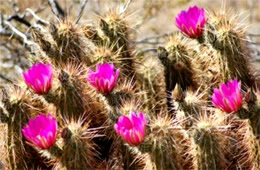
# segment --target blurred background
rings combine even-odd
[[[37,22],[46,21],[51,22],[56,20],[56,19],[50,4],[52,2],[59,6],[62,13],[66,16],[65,18],[75,23],[81,14],[82,14],[78,24],[97,24],[100,18],[110,9],[119,8],[120,5],[125,4],[127,0],[39,0],[0,0],[0,86],[8,82],[21,78],[22,72],[30,65],[26,58],[31,54],[30,41],[31,37],[30,28]],[[241,26],[247,28],[248,38],[252,48],[252,52],[256,53],[257,58],[254,59],[256,66],[260,71],[260,0],[132,0],[127,9],[127,20],[131,27],[132,32],[131,37],[133,45],[137,46],[137,49],[143,50],[147,50],[155,48],[164,43],[164,38],[169,34],[177,30],[175,23],[175,18],[180,11],[186,9],[190,6],[196,5],[212,11],[226,10],[230,10],[230,16],[238,16]]]

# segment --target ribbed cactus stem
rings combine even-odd
[[[8,127],[8,136],[10,136],[8,139],[8,145],[10,156],[10,161],[11,167],[15,169],[18,168],[18,169],[24,167],[25,163],[23,157],[25,157],[25,153],[24,146],[22,139],[22,124],[28,120],[23,116],[22,115],[27,113],[23,113],[21,108],[16,106],[13,106],[14,112],[12,112],[9,118]]]
[[[110,112],[109,113],[109,117],[112,122],[113,122],[112,124],[116,123],[118,119],[121,114],[120,113],[119,107],[120,107],[121,102],[119,98],[120,97],[116,95],[116,94],[112,92],[110,93],[105,95],[106,98],[109,106],[112,111]]]
[[[123,85],[125,86],[119,86],[118,88],[107,94],[104,94],[105,99],[106,98],[108,106],[109,106],[110,110],[112,110],[113,111],[108,114],[110,114],[109,117],[115,124],[120,115],[128,115],[132,110],[130,109],[136,110],[137,108],[137,107],[134,103],[128,102],[126,101],[131,101],[132,98],[134,98],[134,93],[132,87],[127,87],[127,85]]]
[[[100,21],[101,30],[102,29],[104,33],[110,40],[110,45],[113,45],[113,43],[116,43],[116,45],[114,45],[114,51],[116,51],[122,48],[122,54],[127,55],[129,55],[126,53],[130,52],[126,50],[128,47],[128,43],[127,41],[128,37],[128,33],[127,26],[124,20],[122,20],[121,16],[118,14],[115,13],[111,15],[108,14],[104,21],[102,18]]]
[[[252,127],[254,133],[257,138],[259,138],[260,136],[260,108],[258,99],[255,93],[251,90],[249,90],[246,95],[245,99],[247,103],[248,107],[248,111],[240,111],[238,115],[241,119],[248,119],[250,120],[250,124]]]
[[[199,115],[199,111],[201,110],[199,106],[204,102],[201,98],[200,94],[198,94],[198,91],[194,93],[193,91],[189,90],[184,93],[178,84],[177,83],[171,95],[172,97],[172,102],[175,110],[182,111],[184,112],[187,118],[190,117],[198,117]],[[192,121],[189,122],[192,123]]]
[[[169,151],[170,148],[160,145],[153,146],[153,145],[146,141],[139,145],[138,148],[139,151],[144,154],[148,153],[151,157],[152,163],[153,161],[155,165],[158,170],[168,169],[177,170],[181,167],[176,160],[177,159],[170,159],[174,157],[177,157],[177,152],[175,156],[173,156],[173,155],[172,151]],[[171,154],[168,153],[171,152]]]
[[[8,123],[9,117],[8,118],[8,113],[3,106],[2,108],[1,105],[2,104],[0,100],[0,123],[6,123],[4,124]]]
[[[193,79],[193,69],[191,66],[191,59],[194,58],[194,50],[190,48],[187,40],[183,38],[184,37],[179,34],[172,34],[174,35],[170,36],[165,48],[166,49],[168,54],[167,56],[170,67],[167,71],[168,71],[172,72],[169,78],[170,79],[172,79],[173,83],[173,89],[174,87],[177,82],[181,87],[181,88],[185,90],[192,87],[192,88],[196,88],[197,86],[194,80]],[[168,89],[171,91],[172,89]]]
[[[139,147],[134,147],[128,146],[128,148],[130,151],[135,157],[135,162],[139,168],[142,167],[142,169],[147,170],[155,170],[156,168],[155,164],[152,162],[150,153],[148,152],[151,151],[150,148],[147,148],[141,144],[141,145],[137,146]],[[143,148],[144,147],[146,148]]]
[[[193,79],[193,68],[191,67],[191,63],[190,58],[192,58],[191,53],[191,52],[193,53],[194,52],[187,47],[189,46],[187,43],[180,34],[175,34],[168,38],[169,39],[165,48],[160,46],[157,50],[157,55],[161,62],[164,67],[164,71],[166,86],[166,91],[170,92],[175,88],[176,84],[180,84],[178,85],[184,90],[185,90],[192,87],[192,88],[196,88],[197,85]],[[169,97],[167,102],[168,106],[169,108],[170,106],[170,101]]]
[[[214,29],[214,26],[208,24],[209,30],[209,32],[212,32],[216,35],[212,35],[212,33],[209,33],[208,36],[209,43],[216,49],[222,51],[220,52],[224,52],[229,55],[235,55],[239,54],[239,50],[241,50],[239,37],[238,36],[233,30],[225,30],[225,28],[222,28]]]
[[[44,150],[37,148],[35,148],[41,155],[49,160],[54,160],[54,161],[61,157],[62,153],[62,149],[58,146],[57,145],[53,145],[51,148]]]
[[[127,153],[123,151],[124,149],[124,147],[122,141],[114,141],[111,146],[109,156],[110,154],[109,160],[109,164],[113,165],[112,166],[112,169],[116,169],[121,170],[125,169],[124,167],[128,165],[125,165],[126,161],[125,163],[124,158],[123,152],[124,153],[126,154]]]
[[[232,123],[234,127],[233,130],[236,133],[233,133],[231,137],[233,138],[235,143],[233,144],[232,145],[232,153],[237,156],[236,157],[236,162],[237,160],[235,167],[240,167],[243,169],[259,169],[260,167],[260,154],[259,156],[260,145],[259,140],[257,140],[250,125],[250,121],[248,120],[242,120],[235,116],[233,120],[232,118]]]
[[[96,145],[93,141],[93,138],[97,137],[96,136],[96,131],[88,128],[89,124],[87,123],[84,124],[84,120],[78,120],[78,122],[72,121],[73,122],[68,122],[67,127],[63,128],[61,135],[61,137],[63,141],[62,149],[62,153],[61,155],[54,166],[58,167],[58,168],[62,167],[66,167],[66,169],[93,169],[93,168],[97,162],[96,158],[97,158]]]
[[[45,33],[38,29],[34,28],[33,31],[33,37],[38,44],[42,50],[44,52],[45,52],[48,57],[52,59],[55,59],[55,57],[59,56],[59,51],[53,42],[51,42],[45,38]]]
[[[146,153],[150,153],[151,159],[159,170],[169,169],[178,170],[183,168],[185,163],[182,156],[185,155],[185,144],[181,143],[187,140],[180,126],[176,124],[173,119],[167,116],[163,116],[161,115],[156,118],[151,120],[147,134],[142,144],[138,147],[141,152]]]
[[[166,92],[167,90],[168,92],[173,90],[175,85],[173,80],[172,77],[174,76],[172,71],[171,70],[172,67],[171,64],[170,60],[168,58],[168,53],[166,49],[162,47],[160,47],[157,49],[157,53],[158,57],[163,65],[164,67],[164,72],[166,88]],[[168,96],[167,98],[167,106],[168,110],[172,110],[170,109],[171,107],[171,100]]]
[[[171,155],[168,155],[167,153],[169,148],[160,147],[156,148],[153,152],[151,156],[153,161],[154,161],[158,170],[170,169],[173,170],[180,170],[180,166],[178,161],[174,159],[171,159],[171,161],[169,161],[169,157],[170,157],[174,158],[172,157],[177,157],[177,154],[174,156],[172,152]]]
[[[208,31],[206,31],[206,36],[205,34],[206,39],[209,44],[212,44],[213,47],[217,49],[221,49],[219,50],[223,49],[221,46],[220,42],[217,40],[216,30],[214,26],[211,24],[207,23],[206,26],[206,27]]]
[[[95,27],[86,25],[87,26],[83,25],[81,28],[83,33],[85,36],[87,38],[93,41],[93,43],[95,43],[97,45],[102,45],[102,40],[100,36],[99,37],[98,32]]]
[[[103,45],[108,44],[114,52],[119,52],[119,56],[121,59],[121,63],[124,67],[121,68],[121,72],[125,73],[127,77],[128,76],[131,77],[135,77],[134,71],[132,70],[134,62],[133,58],[131,54],[131,51],[129,47],[129,37],[128,24],[126,23],[125,16],[120,14],[121,13],[114,11],[110,11],[105,17],[105,18],[100,20],[100,27],[104,34],[105,35]]]
[[[208,43],[218,52],[223,60],[221,64],[223,64],[226,73],[222,73],[226,81],[235,77],[243,82],[246,86],[251,87],[255,86],[254,82],[255,80],[253,75],[251,75],[248,63],[250,55],[247,51],[247,47],[242,43],[241,39],[245,39],[244,29],[240,27],[238,22],[235,18],[231,19],[227,17],[228,15],[219,14],[215,14],[211,16],[212,18],[207,25],[207,35],[206,35]]]
[[[22,131],[22,126],[27,122],[28,118],[29,115],[25,112],[25,107],[22,105],[24,104],[22,100],[18,98],[11,101],[9,97],[6,92],[7,91],[3,91],[4,93],[3,102],[8,113],[9,113],[7,121],[8,127],[8,137],[9,135],[8,142],[8,147],[10,166],[14,169],[22,169],[26,166],[25,160],[26,156],[25,155],[25,147],[22,138],[23,138]]]
[[[193,136],[194,140],[193,147],[195,154],[194,165],[197,169],[202,170],[216,170],[225,169],[226,167],[225,165],[226,163],[221,144],[219,139],[221,136],[216,135],[216,129],[213,127],[207,126],[196,128]]]
[[[168,54],[167,50],[163,47],[159,47],[157,50],[157,53],[158,57],[163,65],[165,70],[164,70],[166,85],[167,92],[168,91],[174,90],[173,89],[175,85],[173,81],[173,80],[169,79],[173,76],[171,70],[171,63],[169,59],[168,58]]]
[[[250,117],[250,124],[252,127],[254,133],[257,138],[260,139],[260,109],[258,108],[255,112],[251,112],[252,114]]]
[[[196,39],[200,44],[204,44],[206,41],[206,39],[203,34]]]
[[[83,46],[82,37],[83,39],[84,35],[78,26],[66,20],[67,21],[61,21],[56,25],[53,23],[50,24],[50,32],[53,39],[56,43],[59,48],[59,55],[54,58],[57,64],[64,63],[74,62],[78,63],[83,62],[87,64],[88,65],[92,64],[91,63],[90,59],[88,58],[82,50]]]
[[[142,142],[139,146],[138,144],[138,150],[143,153],[151,153],[152,151],[152,145],[145,141],[146,142]]]
[[[50,91],[48,93],[43,95],[44,99],[49,103],[51,103],[56,104],[57,102],[57,98],[58,96],[54,93],[56,92]]]
[[[165,76],[164,74],[163,65],[159,64],[158,65],[159,59],[157,56],[148,56],[143,58],[138,56],[137,60],[141,60],[135,63],[136,70],[135,68],[135,70],[137,74],[136,78],[137,76],[136,87],[140,89],[137,91],[144,92],[145,92],[141,97],[143,100],[148,102],[144,102],[145,107],[152,109],[153,113],[149,111],[149,114],[157,114],[161,112],[163,110],[167,111],[167,96]],[[145,63],[143,64],[137,64],[139,63]]]
[[[59,75],[59,79],[62,87],[60,88],[59,97],[58,95],[57,109],[59,110],[60,114],[66,117],[70,116],[68,117],[80,118],[80,117],[84,112],[84,98],[80,87],[81,87],[80,81],[75,79],[66,72],[62,70]]]

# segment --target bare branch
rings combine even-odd
[[[4,22],[3,24],[4,20],[2,13],[0,13],[0,35],[5,36],[10,36],[13,34],[11,32],[6,30],[4,27]]]
[[[251,44],[258,45],[260,45],[260,42],[251,42]]]
[[[173,34],[173,32],[169,32],[171,33],[167,33],[159,35],[158,35],[147,37],[143,38],[145,39],[138,40],[133,43],[137,44],[159,44],[163,42],[159,42],[159,39],[164,38],[168,36]]]
[[[76,20],[75,24],[77,24],[81,18],[82,15],[86,5],[88,1],[89,0],[84,0],[81,4],[80,10],[78,16],[77,20]]]
[[[13,83],[13,79],[12,81],[11,79],[0,72],[0,78],[1,78],[6,81],[10,83]]]
[[[138,50],[138,54],[143,54],[149,52],[157,52],[157,48],[145,48],[143,49],[139,51]]]
[[[147,44],[156,45],[164,43],[162,42],[156,41],[152,42],[146,41],[137,41],[133,43],[138,44]]]
[[[25,44],[29,45],[30,46],[35,45],[37,44],[32,41],[28,40],[27,36],[23,33],[21,32],[13,26],[10,22],[6,21],[4,21],[4,24],[8,26],[9,26],[10,29],[17,35],[22,38],[23,38]]]
[[[36,15],[34,11],[33,12],[30,8],[26,8],[26,12],[27,11],[36,19],[36,23],[46,26],[49,25],[49,22],[46,21],[42,19],[38,16]]]
[[[123,6],[121,6],[120,10],[120,14],[121,16],[124,12],[125,14],[125,12],[129,6],[132,1],[133,0],[128,0]]]
[[[253,37],[260,37],[260,34],[255,34],[249,33],[248,36]]]
[[[48,0],[48,2],[51,8],[53,13],[59,18],[60,17],[64,18],[66,15],[62,8],[60,6],[57,2],[56,0]]]
[[[7,21],[10,21],[15,20],[27,26],[28,27],[32,26],[31,25],[30,22],[25,19],[25,15],[20,15],[17,14],[13,15],[7,18]]]

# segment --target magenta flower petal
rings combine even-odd
[[[197,38],[201,36],[203,32],[207,20],[205,16],[205,12],[203,8],[201,8],[201,9],[196,6],[188,8],[188,11],[181,11],[178,15],[175,20],[176,21],[176,25],[187,37],[192,38]]]
[[[24,80],[25,82],[35,93],[40,94],[44,94],[48,93],[51,88],[52,84],[52,76],[53,78],[52,68],[50,64],[36,63],[38,64],[34,64],[28,71],[23,73]]]
[[[241,108],[242,104],[242,97],[243,99],[241,92],[241,83],[235,79],[230,81],[226,84],[222,84],[219,89],[214,89],[212,97],[212,102],[214,106],[228,113],[234,112],[239,110]]]
[[[96,66],[96,72],[92,71],[91,69],[89,70],[87,79],[92,86],[96,88],[98,92],[105,94],[109,93],[113,90],[116,85],[117,80],[119,75],[119,69],[116,69],[116,72],[113,64],[104,63]]]
[[[41,114],[32,119],[30,119],[28,125],[24,126],[22,130],[22,132],[25,138],[33,145],[42,149],[47,149],[49,148],[55,143],[56,139],[58,126],[55,118],[53,117],[49,114],[47,115]]]
[[[141,111],[137,116],[135,112],[131,112],[130,116],[120,116],[117,123],[114,126],[115,129],[118,135],[120,135],[124,141],[131,145],[135,145],[134,146],[141,144],[144,139],[145,135],[146,119]]]

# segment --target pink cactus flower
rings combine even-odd
[[[38,64],[34,64],[28,71],[23,73],[23,76],[26,83],[35,93],[40,94],[44,94],[48,93],[51,88],[52,84],[52,76],[53,78],[52,68],[50,64],[36,63]]]
[[[143,113],[142,112],[138,115],[137,116],[135,112],[131,112],[130,116],[129,117],[125,116],[120,116],[117,123],[114,126],[115,129],[118,135],[120,135],[124,141],[131,145],[135,145],[133,146],[139,145],[143,141],[145,136],[146,118],[145,118]]]
[[[115,69],[113,64],[104,63],[96,66],[96,72],[95,72],[90,69],[89,72],[87,79],[91,85],[97,89],[97,91],[98,91],[104,94],[110,93],[114,88],[116,85],[117,80],[119,75],[119,70],[118,68],[115,72],[114,68]]]
[[[29,141],[31,145],[38,147],[42,149],[47,149],[49,148],[55,143],[57,134],[57,130],[58,126],[55,118],[53,117],[49,114],[47,115],[41,114],[32,119],[30,119],[28,125],[24,126],[22,130],[22,132],[25,138]]]
[[[212,97],[212,102],[214,105],[216,107],[228,113],[235,112],[239,110],[242,105],[242,97],[243,99],[241,92],[241,83],[235,79],[230,81],[226,84],[222,84],[219,89],[215,88]]]
[[[201,36],[203,32],[205,24],[206,24],[207,20],[205,16],[205,12],[203,8],[201,8],[201,9],[196,6],[188,8],[188,11],[181,11],[176,18],[176,25],[187,37],[192,38],[197,38]]]

